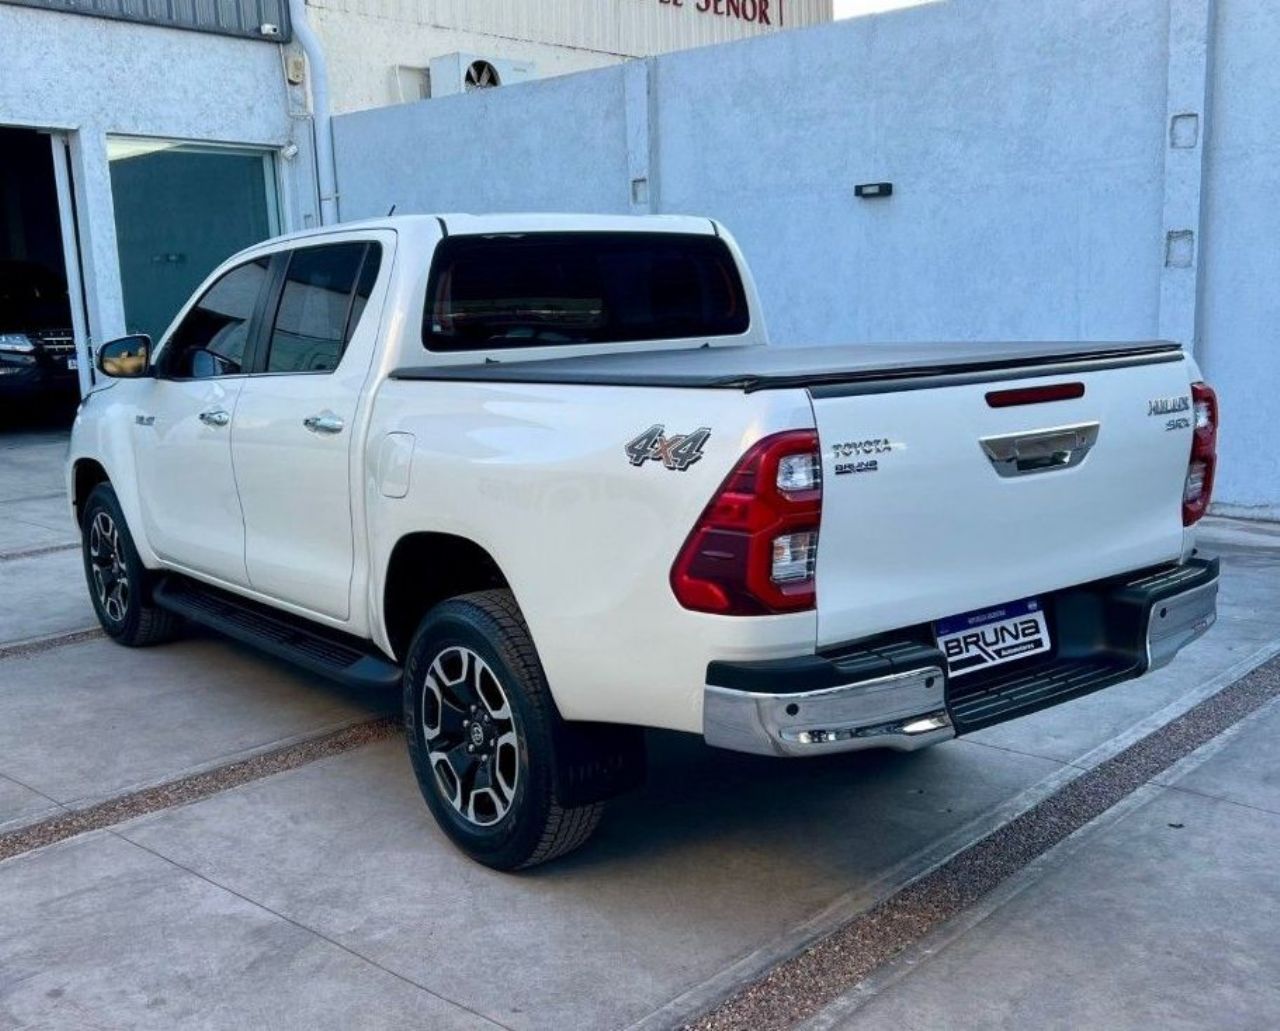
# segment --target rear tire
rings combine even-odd
[[[603,802],[565,806],[557,796],[557,743],[563,727],[525,621],[510,591],[490,590],[457,597],[435,607],[424,618],[410,646],[403,677],[405,730],[410,757],[423,796],[442,830],[468,857],[497,870],[513,870],[543,863],[577,849],[592,835],[603,813]]]
[[[150,646],[168,641],[176,637],[182,625],[179,617],[154,605],[151,596],[154,577],[143,565],[133,542],[116,494],[109,484],[101,483],[92,490],[84,506],[81,519],[82,551],[86,580],[96,615],[104,631],[117,642],[132,647]]]

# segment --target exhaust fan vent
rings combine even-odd
[[[495,87],[501,85],[501,79],[497,68],[488,61],[482,59],[471,62],[466,69],[465,78],[465,88],[466,92]]]

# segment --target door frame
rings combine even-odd
[[[82,259],[79,241],[79,219],[76,204],[71,158],[71,144],[69,132],[44,130],[50,138],[52,160],[71,321],[77,357],[79,385],[81,397],[89,392],[94,383],[93,360]]]

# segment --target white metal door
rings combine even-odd
[[[243,376],[184,380],[154,379],[140,392],[134,428],[136,462],[148,540],[158,555],[170,564],[236,585],[247,584],[244,556],[244,526],[231,459],[231,420],[244,383]]]
[[[335,368],[309,332],[343,309],[343,303],[311,284],[312,300],[291,300],[289,270],[286,274],[274,321],[276,331],[287,316],[312,323],[286,334],[294,358],[283,364],[292,371],[270,371],[277,338],[275,331],[266,334],[265,369],[248,377],[238,405],[232,436],[232,448],[245,525],[245,557],[250,583],[256,591],[331,619],[346,620],[350,613],[351,582],[355,563],[354,525],[360,490],[358,465],[353,470],[353,451],[363,439],[360,423],[361,405],[377,339],[379,318],[395,237],[385,232],[370,248],[372,275],[369,298],[361,301],[361,314],[350,316],[350,336]],[[370,238],[353,234],[326,237],[321,247],[301,248],[293,254],[362,245]]]

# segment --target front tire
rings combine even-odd
[[[434,607],[422,621],[410,647],[403,678],[405,727],[410,757],[422,793],[439,826],[462,851],[480,863],[502,871],[530,867],[558,857],[584,844],[595,829],[603,812],[603,802],[572,806],[561,804],[556,794],[557,731],[563,726],[522,614],[509,590],[490,590],[457,597]]]
[[[148,646],[171,640],[180,630],[179,617],[154,605],[151,600],[152,576],[142,563],[132,539],[116,494],[109,484],[103,483],[92,489],[81,515],[82,551],[86,579],[95,612],[104,631],[117,642],[132,647]]]

